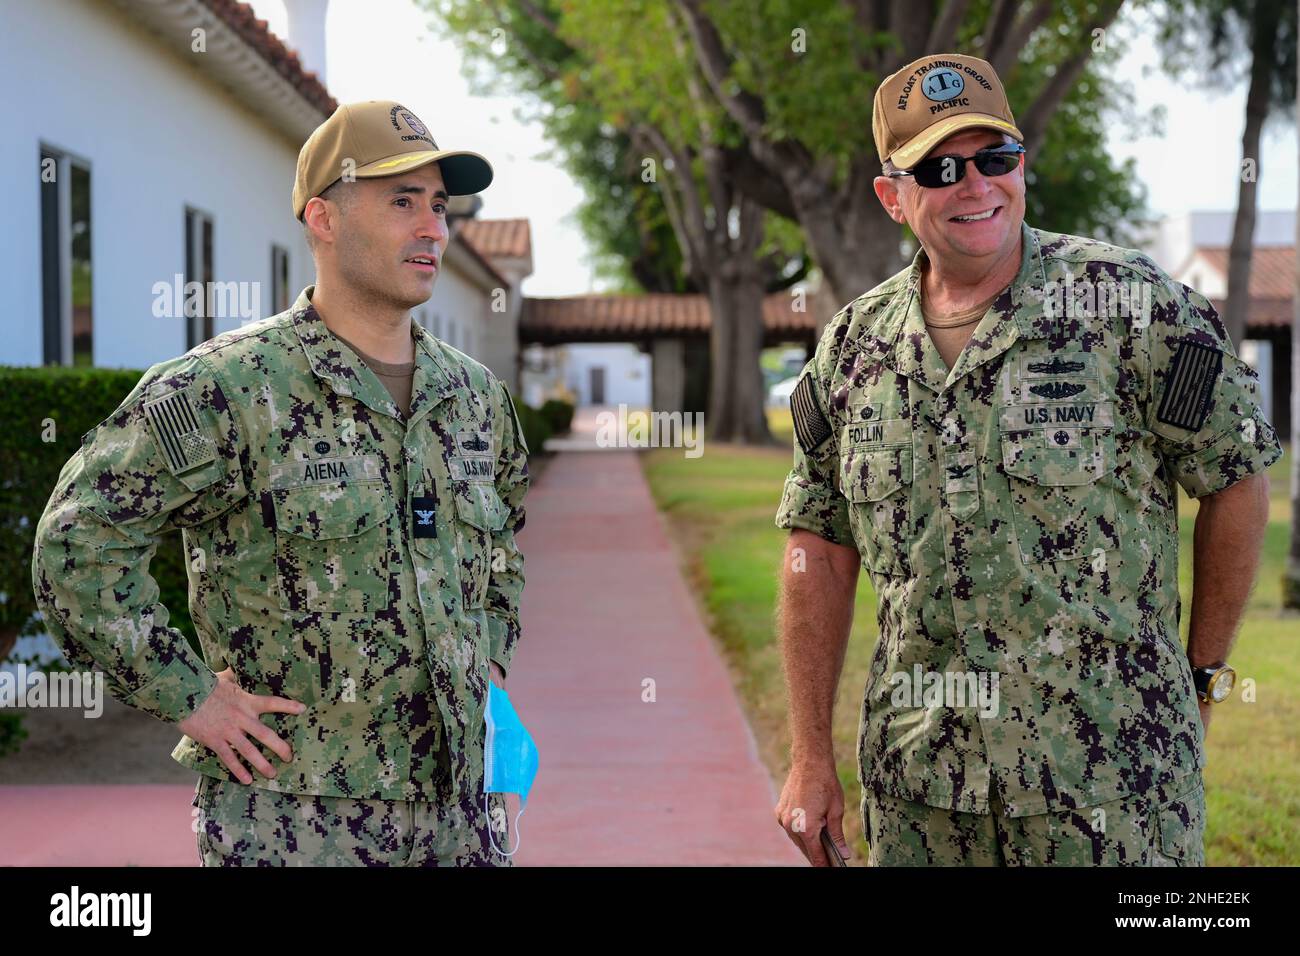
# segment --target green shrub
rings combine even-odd
[[[0,711],[0,757],[17,752],[23,740],[28,736],[28,732],[22,724],[26,713],[22,711]]]
[[[0,477],[0,594],[0,658],[18,635],[39,633],[42,629],[36,611],[31,572],[34,532],[64,465],[79,450],[82,436],[113,413],[141,378],[143,371],[93,368],[0,366],[0,418],[9,426],[0,430],[0,459],[5,466]],[[149,568],[160,589],[160,600],[170,613],[170,624],[178,628],[197,650],[198,644],[188,610],[188,589],[179,530],[164,535]]]
[[[524,439],[531,455],[536,455],[542,452],[545,441],[553,432],[546,419],[539,410],[525,404],[517,397],[513,397],[516,409],[524,434]]]
[[[570,429],[575,410],[573,403],[558,399],[548,399],[540,408],[541,415],[547,422],[553,434],[566,434]]]

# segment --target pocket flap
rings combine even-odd
[[[846,457],[842,477],[842,485],[846,498],[853,502],[868,502],[882,500],[912,482],[913,463],[911,446],[899,446],[890,448],[856,451]]]
[[[508,508],[491,485],[480,482],[453,482],[454,498],[459,519],[483,531],[494,532],[502,529],[508,515]]]
[[[1113,451],[1112,429],[1095,427],[1049,427],[1001,432],[1003,467],[1007,474],[1035,484],[1051,486],[1070,486],[1091,484],[1112,470],[1116,463]]]
[[[1183,860],[1197,857],[1202,837],[1204,810],[1203,782],[1198,772],[1188,775],[1188,784],[1182,788],[1183,792],[1156,811],[1161,853],[1176,860]]]
[[[349,483],[313,483],[291,488],[273,489],[270,493],[274,503],[277,529],[291,535],[312,539],[333,539],[360,535],[384,523],[392,515],[394,503],[381,480]]]

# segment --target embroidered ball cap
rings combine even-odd
[[[873,134],[881,162],[891,160],[900,170],[908,170],[944,139],[963,129],[987,128],[1008,134],[1023,143],[1023,136],[1017,127],[1001,82],[989,62],[962,54],[939,53],[917,59],[885,79],[876,91],[873,107]]]
[[[493,171],[486,159],[477,153],[460,150],[440,150],[426,127],[412,111],[393,101],[367,101],[342,105],[309,136],[299,153],[293,195],[294,216],[301,221],[306,203],[348,173],[360,178],[384,177],[408,171],[434,162],[438,164],[448,195],[466,195],[480,192],[492,182]]]

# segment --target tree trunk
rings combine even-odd
[[[1287,565],[1284,573],[1282,603],[1283,609],[1300,610],[1300,215],[1297,215],[1296,228],[1297,263],[1293,301],[1291,400],[1292,404],[1291,427],[1291,480],[1290,489],[1291,511],[1291,529]],[[1296,111],[1297,129],[1300,132],[1300,99],[1297,99]],[[1297,82],[1300,89],[1300,58],[1297,67]],[[1296,21],[1300,33],[1300,15]]]
[[[852,233],[845,232],[836,246],[819,249],[810,247],[817,262],[821,264],[838,310],[896,273],[907,264],[902,253],[902,230],[886,213],[873,193],[865,199],[870,215],[859,215],[851,227]]]
[[[1256,213],[1257,179],[1261,172],[1259,165],[1261,130],[1268,112],[1269,97],[1279,19],[1278,4],[1269,0],[1255,4],[1251,35],[1252,63],[1246,107],[1245,126],[1242,138],[1242,160],[1253,162],[1254,170],[1239,169],[1239,193],[1229,257],[1227,298],[1222,319],[1235,348],[1239,350],[1245,337],[1249,298],[1249,283]]]
[[[710,340],[711,375],[706,432],[710,441],[752,444],[774,444],[766,422],[764,386],[760,361],[763,339],[762,309],[764,286],[757,268],[726,268],[710,276],[708,287],[712,322]],[[757,265],[751,261],[734,263],[738,266]]]
[[[706,436],[711,440],[752,444],[774,443],[766,422],[761,356],[764,334],[762,306],[765,287],[764,266],[757,255],[764,236],[764,208],[728,184],[726,152],[709,141],[701,152],[704,182],[699,184],[694,174],[692,151],[676,149],[654,125],[639,123],[633,135],[672,161],[672,176],[664,180],[662,192],[666,212],[685,259],[685,269],[697,286],[705,288],[710,302],[710,374],[708,407],[705,417]]]
[[[902,231],[883,209],[870,186],[870,179],[863,176],[856,179],[858,194],[846,199],[824,184],[788,181],[789,194],[813,258],[821,269],[830,299],[837,310],[897,272],[904,264],[901,252]]]

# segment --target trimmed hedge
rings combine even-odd
[[[542,452],[545,440],[550,437],[553,431],[547,420],[539,410],[525,404],[516,396],[512,396],[524,435],[524,440],[529,450],[530,455],[536,455]]]
[[[80,447],[82,436],[114,412],[143,376],[143,370],[85,368],[0,366],[0,417],[10,426],[0,430],[0,462],[5,463],[0,478],[0,593],[0,658],[6,656],[13,641],[20,635],[41,633],[41,623],[33,618],[36,609],[31,574],[34,530],[53,492],[61,469]],[[170,613],[170,624],[178,628],[198,651],[198,644],[188,610],[188,588],[179,530],[163,536],[149,569],[160,589],[160,600]]]
[[[19,710],[11,711],[0,711],[0,757],[17,752],[20,748],[22,743],[29,735],[28,730],[22,725],[27,712]]]
[[[559,435],[567,433],[570,429],[575,409],[572,403],[559,399],[548,399],[540,408],[541,415],[547,422],[553,434]]]

